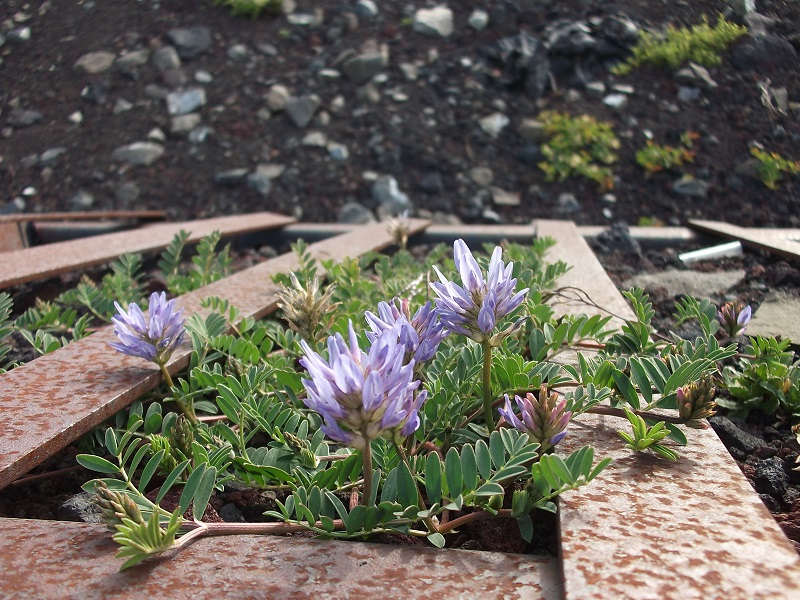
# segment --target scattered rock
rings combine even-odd
[[[168,111],[170,115],[181,115],[192,112],[205,105],[206,101],[205,89],[200,88],[194,88],[189,90],[172,92],[167,95],[166,99]]]
[[[758,491],[768,494],[777,499],[781,499],[786,492],[789,485],[789,477],[785,471],[782,459],[775,457],[757,461],[755,468],[755,480]]]
[[[304,128],[309,124],[320,105],[321,101],[319,97],[315,95],[305,95],[303,96],[292,96],[288,98],[285,106],[285,110],[294,124],[300,129]]]
[[[245,180],[249,170],[245,168],[238,168],[236,169],[232,169],[217,173],[214,177],[214,181],[219,185],[225,187],[235,187],[241,185]]]
[[[170,133],[173,135],[178,136],[188,135],[189,132],[200,124],[201,120],[201,116],[195,112],[174,117],[171,121]]]
[[[377,203],[379,214],[383,211],[389,216],[395,216],[399,215],[405,211],[409,211],[413,208],[407,195],[400,191],[397,180],[391,176],[382,176],[377,179],[372,187],[372,198]]]
[[[468,19],[468,23],[471,27],[477,31],[482,31],[488,26],[489,22],[489,14],[484,10],[475,8]]]
[[[43,119],[43,115],[38,111],[30,109],[12,109],[6,119],[8,124],[17,128],[22,128],[30,126],[37,123]]]
[[[115,149],[112,154],[112,159],[120,162],[124,162],[133,166],[147,166],[153,163],[163,155],[165,150],[162,145],[152,142],[135,142]]]
[[[351,201],[344,204],[340,211],[338,220],[340,223],[357,224],[367,224],[376,222],[375,217],[370,210],[358,202]]]
[[[84,190],[80,190],[70,198],[69,203],[73,210],[80,211],[84,211],[89,209],[94,205],[95,199],[92,194]]]
[[[247,177],[247,186],[252,189],[253,189],[261,195],[267,197],[271,191],[272,185],[269,171],[259,164],[254,172],[250,173]]]
[[[154,51],[151,58],[153,65],[161,72],[179,68],[182,64],[177,51],[172,45],[165,45]]]
[[[526,33],[522,33],[516,36],[504,38],[482,50],[488,63],[487,77],[508,89],[522,89],[530,97],[535,100],[542,96],[549,83],[550,65],[547,48],[538,38]]]
[[[504,190],[498,187],[490,187],[493,201],[496,205],[507,206],[519,206],[521,203],[520,194],[517,192],[512,192]]]
[[[495,113],[479,120],[479,127],[492,138],[497,138],[510,122],[509,118],[505,115],[501,113]]]
[[[59,520],[76,522],[95,523],[102,523],[102,510],[92,501],[94,494],[86,492],[82,492],[69,498],[59,506],[57,514]]]
[[[708,421],[716,433],[729,449],[736,449],[745,457],[753,453],[757,448],[768,445],[766,441],[742,430],[726,417],[717,415],[709,418]]]
[[[429,9],[420,9],[415,12],[413,20],[413,30],[426,36],[437,37],[449,37],[454,31],[453,15],[452,10],[444,6],[439,6]]]
[[[88,74],[96,74],[109,70],[114,63],[116,58],[116,54],[108,51],[97,51],[88,53],[81,56],[76,62],[74,66],[78,69],[83,71]]]
[[[202,26],[195,26],[197,27],[172,29],[167,33],[167,37],[173,45],[182,59],[191,59],[196,57],[207,51],[210,48],[212,41],[210,29]]]
[[[705,198],[708,194],[709,184],[702,180],[696,178],[690,175],[686,174],[672,184],[672,189],[677,195],[700,198]]]
[[[577,199],[574,194],[566,192],[559,194],[556,205],[556,210],[559,214],[566,215],[572,214],[580,211],[582,207],[580,203]]]

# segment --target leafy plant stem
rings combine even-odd
[[[482,374],[483,396],[483,406],[484,418],[487,429],[490,433],[495,428],[493,414],[493,401],[491,385],[492,347],[491,341],[487,341],[482,342],[483,352],[483,367]]]
[[[192,424],[196,425],[199,421],[193,410],[189,407],[179,398],[175,398],[175,401],[181,411]],[[170,374],[166,368],[165,364],[159,364],[160,368],[165,381],[169,388],[173,388],[174,384]]]
[[[192,522],[186,521],[181,527],[191,527],[191,531],[177,540],[176,546],[181,547],[197,539],[207,536],[243,535],[281,535],[308,531],[308,526],[289,523],[277,523],[273,522],[263,523],[208,523],[196,520]],[[345,530],[345,524],[341,519],[333,520],[334,530]],[[316,527],[322,527],[322,523],[316,523]]]
[[[507,518],[511,517],[511,509],[501,509],[495,514],[482,510],[473,512],[459,517],[439,526],[439,533],[447,533],[459,527],[469,523],[489,518],[503,517]]]

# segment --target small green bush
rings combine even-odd
[[[715,66],[721,63],[720,53],[747,32],[746,28],[726,20],[720,15],[715,26],[710,26],[705,15],[701,24],[686,28],[667,27],[666,35],[662,36],[644,31],[641,35],[638,43],[633,49],[633,55],[624,63],[618,65],[612,69],[613,73],[621,75],[626,74],[637,67],[648,64],[676,69],[688,61],[707,66]]]
[[[656,144],[650,141],[636,153],[635,157],[638,164],[651,174],[665,170],[669,170],[694,160],[695,153],[691,149],[693,140],[697,138],[697,134],[688,130],[681,137],[682,145],[678,147]]]
[[[761,179],[765,186],[772,190],[777,189],[777,184],[782,178],[783,173],[790,175],[796,175],[800,174],[800,161],[792,161],[785,158],[774,152],[767,152],[756,147],[751,147],[751,154],[758,160],[757,171]]]
[[[545,173],[547,181],[562,181],[571,176],[582,176],[597,182],[605,190],[613,188],[613,171],[607,166],[616,162],[617,156],[614,151],[621,146],[613,131],[611,124],[599,121],[588,115],[573,117],[558,112],[545,111],[538,116],[543,125],[548,141],[542,145],[541,150],[546,159],[537,165]]]
[[[214,0],[215,4],[226,6],[230,6],[232,16],[242,16],[256,18],[265,12],[275,14],[279,13],[284,0]]]

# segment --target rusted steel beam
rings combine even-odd
[[[347,542],[249,535],[199,540],[177,553],[118,572],[121,560],[114,558],[115,545],[105,527],[86,524],[0,519],[0,562],[0,593],[7,598],[166,598],[173,599],[266,598],[516,598],[530,600],[556,600],[561,598],[557,559],[550,557]]]
[[[117,219],[133,219],[142,221],[163,220],[167,217],[166,211],[156,210],[112,210],[110,211],[82,211],[38,213],[17,213],[0,215],[0,223],[19,223],[43,221],[71,221]]]
[[[625,420],[599,415],[583,415],[571,428],[559,451],[565,453],[587,444],[595,447],[599,456],[612,456],[616,461],[586,487],[563,494],[559,500],[562,565],[566,600],[607,598],[622,599],[705,599],[718,598],[788,600],[800,599],[800,558],[712,429],[689,431],[689,445],[675,448],[682,456],[674,463],[626,450],[615,429],[625,428]]]
[[[4,487],[157,385],[161,380],[160,371],[143,361],[111,350],[107,344],[116,338],[110,326],[0,376],[0,490]],[[180,297],[175,303],[184,309],[185,317],[201,311],[200,302],[211,295],[225,298],[245,316],[260,317],[275,309],[277,287],[271,280],[272,275],[300,267],[295,253],[288,253]],[[370,250],[380,250],[392,244],[392,237],[383,223],[369,226],[314,244],[308,248],[311,255],[320,260],[360,256]],[[190,348],[188,341],[176,351],[167,367],[172,374],[188,365]],[[423,230],[428,221],[411,220],[411,232]]]
[[[800,261],[800,229],[762,228],[746,228],[722,222],[702,220],[689,220],[689,226],[699,231],[712,234],[727,239],[738,240],[747,246],[772,253],[794,261]]]
[[[157,251],[167,246],[180,230],[192,231],[188,242],[195,242],[217,230],[227,237],[270,228],[281,227],[295,221],[291,217],[270,213],[249,214],[177,223],[160,223],[130,231],[112,233],[7,252],[0,263],[0,289],[24,282],[36,280],[108,262],[125,253]]]
[[[563,261],[572,267],[559,281],[560,294],[550,301],[556,312],[556,316],[581,313],[592,315],[597,314],[614,316],[607,327],[620,327],[626,320],[635,318],[633,311],[614,285],[573,222],[564,221],[536,220],[537,237],[552,237],[557,243],[549,250],[545,258],[549,262]]]

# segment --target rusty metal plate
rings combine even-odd
[[[800,260],[800,229],[758,228],[747,228],[716,221],[698,220],[689,220],[689,226],[698,230],[720,236],[727,239],[738,240],[745,245],[779,255],[795,261]]]
[[[107,346],[115,337],[110,326],[0,376],[0,490],[4,487],[157,385],[162,379],[156,367],[142,360],[115,352]],[[259,318],[276,308],[275,294],[279,288],[272,283],[271,276],[299,267],[295,254],[290,252],[180,297],[175,304],[184,308],[185,317],[200,311],[200,302],[211,295],[226,298],[246,316]],[[370,250],[380,250],[392,244],[392,238],[384,223],[362,227],[349,233],[312,244],[308,249],[311,255],[319,260],[328,259],[340,260],[349,256],[358,256]],[[188,340],[174,354],[167,367],[172,374],[188,365],[190,346]],[[411,233],[423,230],[429,222],[411,219]]]
[[[583,445],[593,445],[601,456],[612,456],[616,461],[586,487],[562,495],[559,502],[562,564],[566,599],[717,599],[800,599],[800,558],[712,429],[689,431],[689,446],[676,448],[682,456],[674,463],[626,450],[614,431],[626,424],[622,419],[584,414],[571,429],[558,451],[566,453]]]
[[[14,598],[78,598],[85,599],[148,598],[168,599],[293,598],[515,598],[533,600],[556,600],[562,598],[556,558],[548,557],[345,542],[248,535],[199,540],[179,552],[139,565],[119,574],[121,560],[113,558],[116,546],[102,525],[5,519],[0,520],[1,549],[0,594]]]
[[[537,238],[550,237],[556,241],[556,245],[550,248],[545,259],[551,263],[561,260],[571,266],[570,270],[557,281],[563,295],[550,301],[557,315],[584,313],[590,315],[600,314],[613,316],[607,327],[618,328],[626,320],[635,318],[633,311],[614,285],[574,223],[565,221],[535,220]]]
[[[159,223],[131,231],[117,232],[80,239],[33,247],[5,253],[0,264],[0,289],[20,283],[42,279],[59,274],[108,262],[125,253],[141,253],[159,250],[167,246],[180,230],[192,231],[188,242],[195,242],[215,231],[220,231],[224,237],[282,226],[294,222],[292,218],[272,213],[249,214],[177,223]]]

